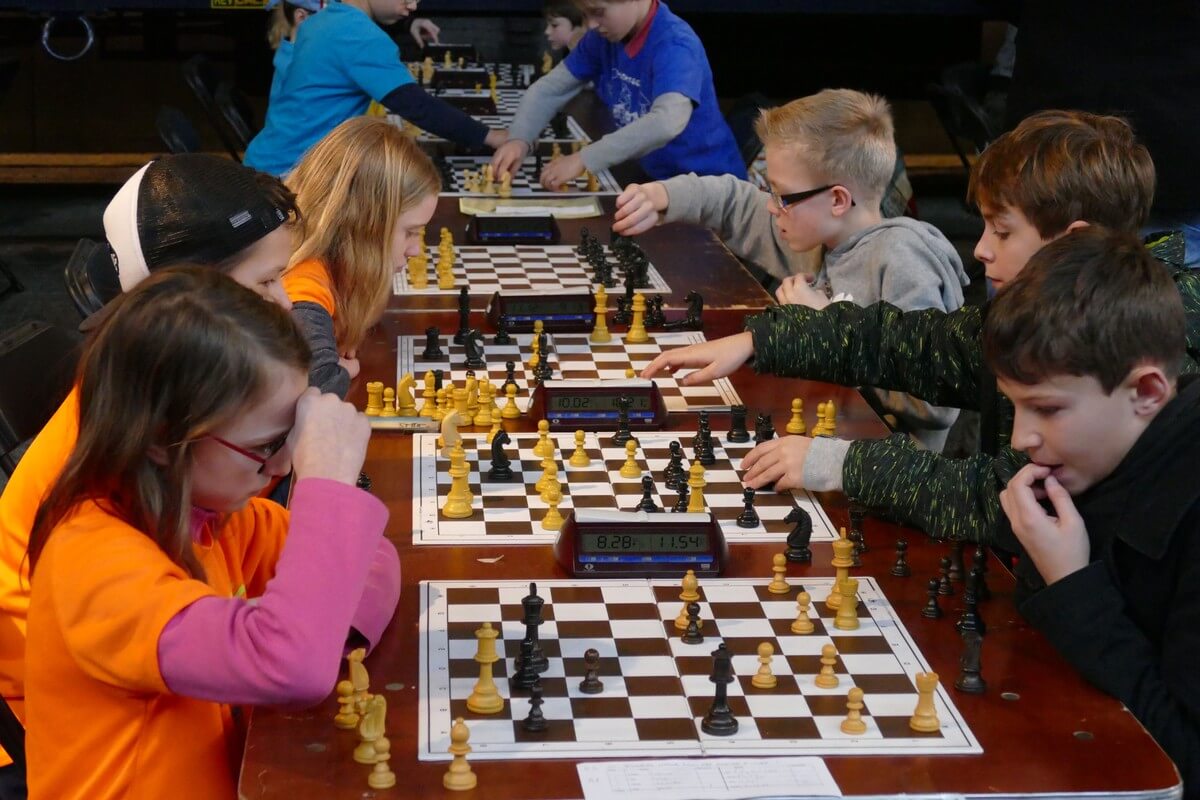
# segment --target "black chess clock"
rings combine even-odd
[[[595,381],[573,380],[547,381],[536,386],[530,407],[534,419],[546,419],[552,431],[604,431],[621,429],[623,405],[628,415],[629,430],[661,430],[666,423],[668,415],[661,391],[652,380],[636,379]]]
[[[595,323],[595,301],[590,288],[586,292],[568,293],[525,292],[521,293],[494,293],[487,309],[488,322],[497,328],[501,317],[507,317],[509,332],[528,332],[533,330],[535,321],[542,321],[544,330],[550,333],[591,331]]]
[[[554,546],[554,554],[560,566],[572,577],[676,578],[693,569],[699,577],[720,575],[728,558],[727,545],[719,524],[711,513],[656,513],[586,509],[575,509],[566,516]]]

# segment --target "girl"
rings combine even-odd
[[[279,281],[291,252],[293,227],[299,216],[293,195],[279,180],[220,157],[198,154],[167,155],[143,167],[120,189],[104,213],[105,232],[114,256],[116,273],[112,282],[128,292],[157,269],[184,262],[210,266],[285,308],[291,307]],[[22,457],[0,497],[0,614],[8,623],[0,626],[0,691],[18,716],[23,717],[25,632],[29,598],[27,548],[35,514],[50,485],[55,481],[75,444],[79,417],[79,393],[74,388]],[[111,304],[84,322],[97,327],[110,310]]]
[[[29,546],[31,583],[27,659],[38,667],[27,674],[27,749],[31,798],[96,799],[137,797],[234,798],[239,747],[229,704],[312,705],[333,689],[348,636],[356,632],[370,644],[378,640],[398,600],[399,568],[396,551],[382,535],[388,512],[378,500],[354,487],[370,433],[365,417],[335,398],[306,388],[308,349],[285,310],[213,270],[186,268],[156,274],[116,301],[117,307],[85,348],[79,370],[79,434],[75,448],[36,516]],[[254,495],[291,467],[296,475],[291,512]]]
[[[379,118],[357,117],[340,124],[306,154],[286,182],[305,211],[298,243],[283,285],[293,305],[293,315],[304,332],[313,353],[309,384],[344,397],[359,368],[355,355],[369,328],[382,317],[395,275],[408,257],[418,255],[424,246],[420,233],[436,208],[441,177],[429,158],[397,127]]]

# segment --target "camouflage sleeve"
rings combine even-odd
[[[1028,460],[1023,454],[1004,447],[997,458],[982,454],[963,459],[951,459],[916,447],[906,435],[893,435],[887,439],[857,441],[851,444],[843,466],[843,488],[847,495],[868,506],[880,509],[936,538],[973,541],[1015,549],[1019,546],[1007,526],[1003,524],[999,494],[1009,480]]]
[[[819,311],[796,305],[771,307],[745,321],[752,334],[757,372],[825,381],[851,387],[868,386],[907,393],[940,406],[974,409],[979,407],[979,377],[983,369],[981,344],[982,312],[978,307],[965,307],[950,313],[934,309],[905,312],[884,301],[865,307],[839,301]]]
[[[1195,271],[1190,270],[1175,273],[1175,282],[1182,299],[1185,312],[1186,326],[1186,356],[1181,370],[1182,374],[1191,374],[1200,372],[1200,274]]]

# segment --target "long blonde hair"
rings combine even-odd
[[[398,217],[441,189],[441,176],[427,155],[399,128],[382,119],[362,116],[342,122],[308,151],[286,181],[304,210],[299,242],[291,259],[291,265],[314,259],[321,261],[331,275],[335,305],[334,332],[339,348],[355,350],[384,311],[392,283],[394,267],[390,260],[393,234]]]

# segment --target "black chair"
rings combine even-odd
[[[254,112],[245,96],[229,82],[225,81],[218,85],[215,95],[215,101],[224,121],[227,125],[237,141],[239,149],[244,151],[255,134],[255,127],[252,121],[254,117]]]
[[[210,60],[201,53],[184,62],[182,69],[185,81],[192,90],[225,148],[235,160],[241,162],[241,157],[236,139],[225,122],[216,102],[216,93],[222,78]]]
[[[0,262],[0,276],[3,276],[6,284],[0,292],[0,300],[4,299],[8,296],[24,290],[24,286],[6,264]]]
[[[190,119],[179,109],[169,106],[162,106],[159,110],[156,120],[156,127],[160,137],[171,154],[199,152],[201,148],[200,137]]]
[[[13,761],[12,765],[4,770],[5,774],[0,787],[0,796],[7,800],[18,800],[27,797],[26,776],[25,735],[24,727],[4,699],[0,697],[0,745]]]
[[[83,238],[79,240],[64,269],[64,277],[68,292],[81,317],[86,318],[97,311],[121,292],[119,278],[106,243]]]
[[[776,105],[764,95],[756,92],[744,96],[735,100],[726,113],[725,118],[733,134],[744,163],[748,167],[754,162],[762,148],[762,143],[759,139],[755,130],[755,123],[762,109]]]
[[[10,475],[17,464],[12,452],[40,431],[64,399],[70,388],[79,354],[77,336],[40,321],[28,321],[0,334],[0,467]],[[3,720],[0,720],[0,736],[3,736]]]
[[[989,70],[988,66],[972,62],[949,66],[943,71],[940,82],[926,85],[929,99],[959,158],[965,171],[969,173],[971,166],[969,155],[978,155],[1000,133],[984,109],[983,102],[986,93]]]

